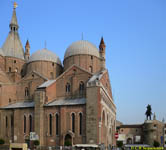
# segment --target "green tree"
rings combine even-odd
[[[0,139],[0,145],[3,145],[5,142],[3,139]]]
[[[155,140],[153,144],[154,147],[159,147],[160,145],[160,143],[159,142]]]
[[[39,140],[34,140],[34,142],[33,142],[35,146],[38,146],[40,144]]]
[[[123,141],[117,141],[117,147],[120,147],[120,149],[123,145]]]

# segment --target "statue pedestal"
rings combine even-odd
[[[145,120],[144,124],[145,123],[153,123],[153,120]]]

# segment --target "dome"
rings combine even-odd
[[[96,47],[96,46],[89,42],[87,41],[81,40],[76,42],[75,42],[70,45],[67,49],[65,53],[64,59],[70,56],[75,55],[81,54],[92,55],[98,57],[99,57],[99,51]]]
[[[0,48],[0,55],[3,56],[4,56],[3,50]]]
[[[34,53],[30,56],[29,61],[30,62],[41,60],[49,61],[54,62],[60,65],[61,65],[61,62],[58,56],[54,53],[46,49],[41,49],[43,50],[39,50]]]

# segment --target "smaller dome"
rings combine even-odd
[[[46,49],[41,49],[43,50],[39,50],[32,54],[29,59],[29,62],[38,61],[42,60],[54,62],[60,65],[61,65],[61,62],[58,56],[54,53]]]
[[[99,57],[99,51],[96,46],[89,42],[84,40],[80,40],[80,41],[75,42],[70,45],[67,49],[65,53],[64,59],[70,56],[75,55],[83,54],[97,56],[95,57]]]
[[[3,56],[4,56],[3,50],[0,48],[0,55]]]

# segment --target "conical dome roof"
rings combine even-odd
[[[67,49],[65,53],[64,59],[65,59],[70,56],[74,55],[83,54],[90,55],[94,56],[99,57],[99,50],[96,48],[97,47],[88,41],[82,40],[79,41],[75,42],[70,45]]]
[[[23,59],[24,61],[24,50],[21,42],[19,37],[18,30],[18,24],[17,22],[16,11],[14,7],[13,11],[12,20],[11,18],[10,27],[10,31],[7,38],[2,47],[3,51],[5,56],[7,56]]]
[[[54,53],[46,49],[41,49],[43,50],[39,50],[32,54],[29,59],[29,62],[38,61],[42,60],[54,62],[60,65],[61,65],[61,62],[58,56]]]
[[[10,26],[14,25],[17,26],[18,26],[16,13],[16,9],[14,7],[13,11],[12,20],[11,18]]]
[[[9,33],[9,34],[3,46],[2,47],[3,51],[5,56],[15,57],[17,58],[24,59],[24,49],[23,49],[21,41],[20,41],[18,33],[14,33],[13,32]]]
[[[0,48],[0,55],[3,56],[4,56],[3,50]]]

